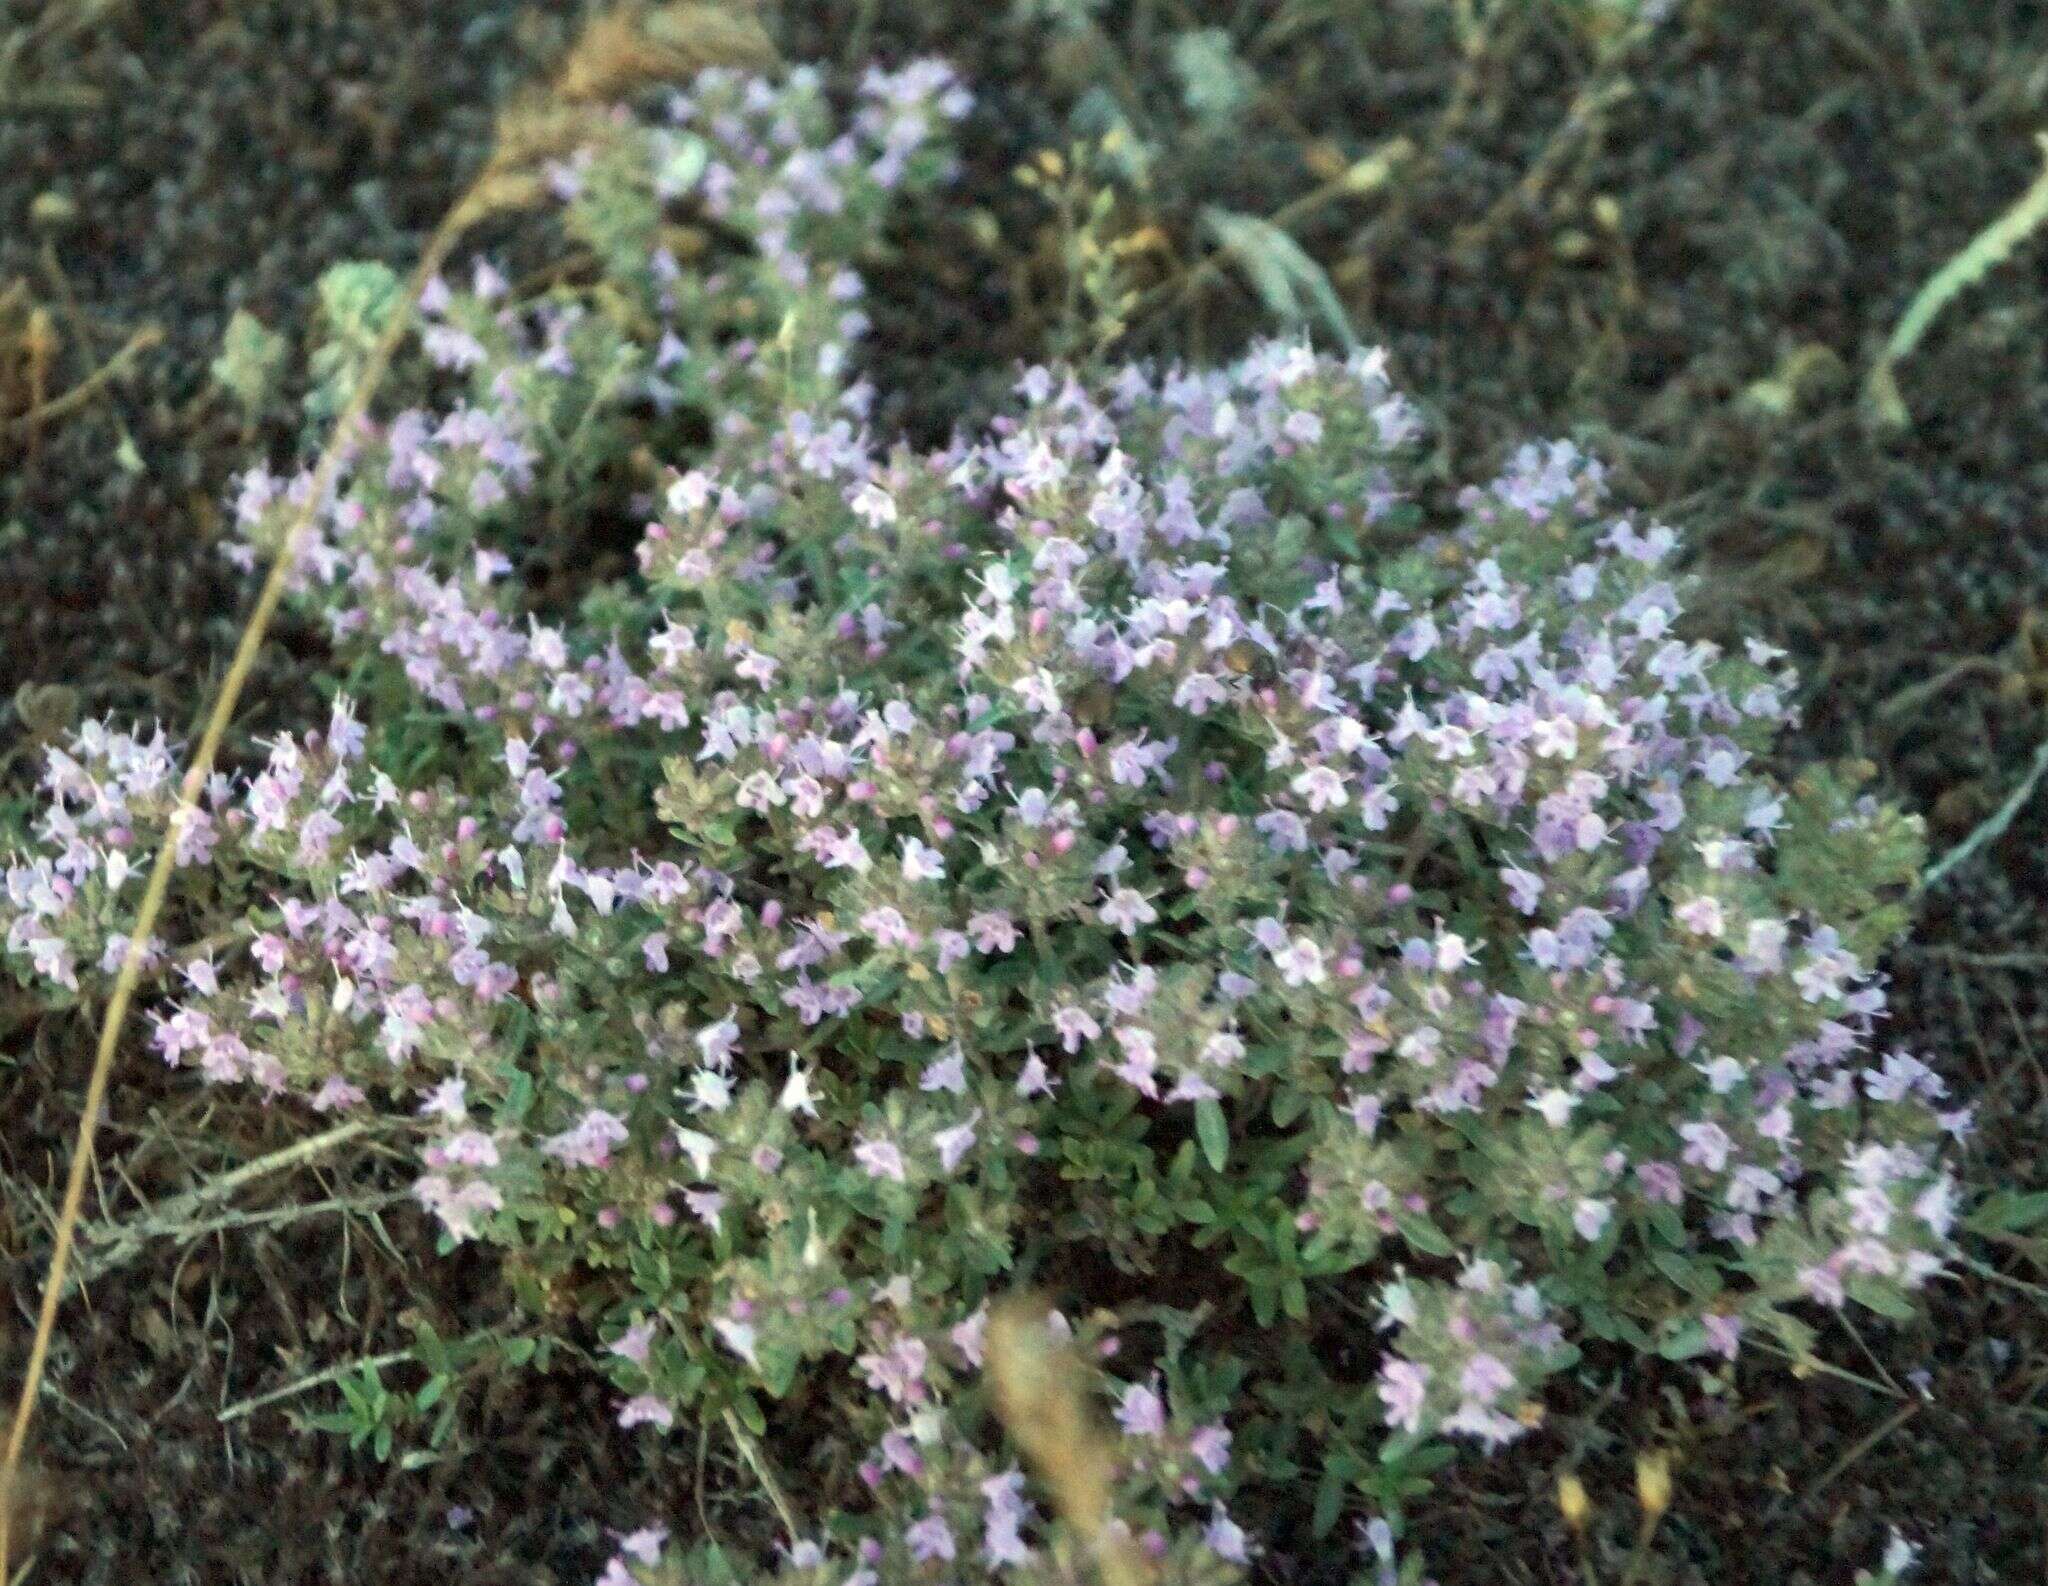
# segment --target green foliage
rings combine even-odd
[[[1345,347],[1357,348],[1358,339],[1324,269],[1289,234],[1265,218],[1212,208],[1204,212],[1204,222],[1228,255],[1244,272],[1261,299],[1281,324],[1298,329],[1316,321]]]
[[[1179,84],[1185,107],[1200,125],[1212,132],[1226,132],[1236,125],[1258,91],[1256,75],[1237,55],[1231,35],[1221,27],[1185,31],[1174,36],[1169,49],[1172,70]]]
[[[320,338],[310,360],[311,387],[306,398],[306,414],[315,425],[331,421],[346,403],[377,340],[400,307],[403,285],[394,270],[378,262],[356,262],[333,266],[318,283]]]
[[[240,309],[231,318],[223,337],[222,350],[209,368],[213,381],[233,398],[241,410],[245,426],[251,426],[270,404],[289,349],[284,337],[267,329],[254,315]]]

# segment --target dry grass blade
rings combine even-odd
[[[651,84],[685,79],[708,67],[721,66],[761,70],[774,65],[779,57],[770,39],[755,17],[719,6],[700,4],[674,4],[645,9],[631,6],[597,18],[587,28],[566,59],[549,90],[554,101],[566,105],[608,104]]]
[[[769,36],[751,15],[711,5],[681,4],[651,8],[630,6],[596,18],[586,27],[549,84],[513,98],[499,118],[490,167],[469,194],[467,224],[487,214],[519,210],[541,202],[547,193],[543,166],[605,135],[611,105],[653,85],[683,81],[712,66],[764,71],[779,60]]]

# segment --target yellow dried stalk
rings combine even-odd
[[[551,86],[554,101],[566,105],[609,104],[648,85],[686,78],[707,67],[722,66],[762,70],[773,66],[779,58],[767,34],[754,17],[717,5],[683,3],[647,8],[627,6],[593,20],[570,53]]]
[[[1112,1498],[1114,1462],[1109,1445],[1087,1403],[1085,1371],[1072,1348],[1050,1331],[1048,1308],[1040,1301],[1020,1297],[1003,1302],[993,1310],[986,1336],[986,1355],[997,1414],[1051,1494],[1060,1516],[1092,1554],[1104,1586],[1150,1586],[1155,1573],[1126,1530],[1115,1525]]]

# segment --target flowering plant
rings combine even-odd
[[[717,71],[550,175],[590,279],[521,295],[489,264],[426,295],[409,405],[365,427],[294,568],[297,599],[323,616],[347,684],[324,727],[284,736],[173,830],[173,751],[163,736],[94,725],[46,757],[47,808],[5,877],[8,958],[51,999],[78,998],[118,962],[134,876],[163,841],[179,845],[181,913],[154,952],[161,1057],[328,1112],[372,1107],[405,1116],[443,1240],[493,1243],[523,1304],[599,1348],[626,1428],[720,1415],[808,1471],[792,1579],[1036,1567],[1058,1554],[981,1411],[982,1329],[997,1291],[1031,1281],[1092,1313],[1061,1325],[1116,1371],[1120,1508],[1147,1551],[1213,1573],[1249,1552],[1224,1503],[1318,1473],[1322,1519],[1430,1439],[1514,1440],[1588,1339],[1667,1359],[1734,1354],[1754,1327],[1805,1350],[1815,1307],[1899,1311],[1941,1267],[1958,1195],[1941,1144],[1968,1124],[1920,1059],[1878,1049],[1881,950],[1901,929],[1920,828],[1835,769],[1775,773],[1795,679],[1768,645],[1720,647],[1688,624],[1676,533],[1611,512],[1597,463],[1568,444],[1525,447],[1496,479],[1443,500],[1425,484],[1421,417],[1373,353],[1337,359],[1275,341],[1223,369],[1026,370],[1017,409],[924,454],[869,433],[858,265],[891,195],[939,180],[965,91],[930,64],[869,76],[843,128],[814,75],[768,81]],[[595,538],[638,522],[637,576],[596,582],[566,604],[524,576],[546,524]],[[273,550],[311,481],[253,470],[239,490],[244,555]],[[339,380],[388,298],[358,274],[327,294],[339,339],[316,366]],[[653,1532],[629,1537],[608,1581],[661,1558]]]

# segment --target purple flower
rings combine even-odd
[[[900,1149],[891,1141],[879,1137],[858,1141],[853,1152],[854,1158],[872,1178],[888,1179],[898,1183],[907,1182],[907,1167]]]
[[[943,1517],[937,1514],[931,1514],[907,1527],[904,1533],[904,1542],[914,1560],[921,1563],[935,1561],[951,1561],[956,1557],[957,1547],[953,1532]]]
[[[1145,1384],[1132,1384],[1126,1388],[1116,1412],[1116,1419],[1126,1434],[1132,1436],[1155,1437],[1162,1435],[1166,1427],[1165,1407],[1157,1392]]]

